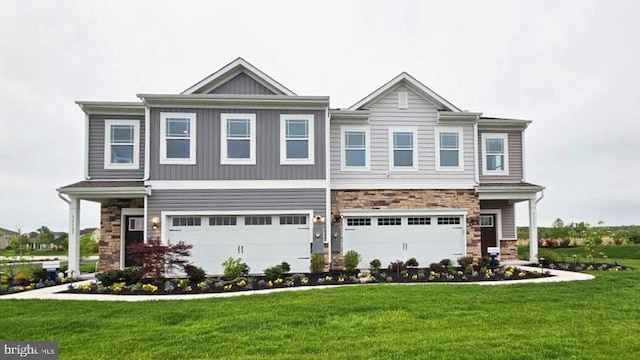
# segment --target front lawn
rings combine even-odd
[[[56,340],[60,342],[61,359],[234,359],[238,358],[297,359],[432,359],[436,358],[475,359],[635,359],[640,351],[639,271],[624,272],[594,272],[596,280],[565,283],[523,284],[503,286],[441,285],[437,284],[410,286],[383,284],[208,300],[134,303],[111,302],[0,300],[5,321],[0,329],[0,338],[7,340]]]
[[[623,245],[613,245],[601,246],[600,250],[606,255],[608,259],[614,260],[627,259],[640,259],[640,244],[627,244]],[[547,249],[557,254],[559,259],[563,257],[568,261],[573,261],[572,256],[577,255],[581,261],[585,261],[589,260],[585,256],[587,250],[583,247],[553,248],[541,247],[538,250]],[[518,258],[529,260],[529,246],[518,246]]]

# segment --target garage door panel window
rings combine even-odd
[[[401,225],[401,218],[399,217],[386,217],[382,218],[378,218],[377,221],[378,226],[397,226]]]
[[[270,216],[248,216],[246,217],[245,218],[245,225],[249,226],[258,225],[271,225],[272,223],[272,217]]]
[[[233,226],[237,225],[237,217],[225,216],[221,216],[217,217],[209,217],[209,225],[212,226]]]
[[[348,218],[347,221],[347,226],[370,226],[371,224],[371,218]]]
[[[201,218],[199,217],[174,217],[172,220],[172,224],[174,227],[193,226],[201,226]]]
[[[440,225],[459,225],[461,222],[460,217],[438,217],[437,220],[437,224]]]
[[[431,218],[429,217],[409,217],[408,220],[408,225],[430,225],[431,223]]]
[[[279,221],[280,225],[303,225],[307,224],[307,216],[280,216]]]

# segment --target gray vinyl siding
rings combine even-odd
[[[210,91],[209,94],[230,94],[273,95],[274,93],[243,72],[230,79],[230,80],[224,83]]]
[[[92,180],[107,179],[142,179],[144,175],[144,170],[145,158],[144,154],[145,132],[145,125],[144,116],[122,115],[90,115],[89,122],[89,142],[88,155],[89,175]],[[105,148],[105,119],[116,120],[114,119],[140,120],[139,168],[134,170],[108,169],[104,169]]]
[[[330,148],[331,176],[332,184],[341,185],[351,184],[356,185],[361,182],[386,184],[390,182],[399,183],[425,183],[435,188],[449,184],[468,184],[472,189],[474,181],[474,133],[473,125],[465,124],[437,123],[437,108],[432,104],[405,87],[401,86],[371,106],[369,120],[371,153],[370,164],[370,171],[341,171],[341,126],[368,125],[363,121],[360,125],[355,121],[344,122],[337,120],[331,120],[330,137]],[[389,127],[408,126],[417,127],[418,157],[418,171],[405,171],[401,172],[389,170]],[[461,127],[463,131],[462,142],[464,171],[435,171],[436,157],[435,126]],[[408,93],[408,110],[398,110],[398,93],[402,91]]]
[[[521,182],[523,177],[523,164],[522,141],[522,133],[521,131],[479,130],[478,153],[479,158],[480,180],[481,183],[514,183]],[[508,137],[508,155],[509,175],[483,175],[483,164],[484,160],[482,152],[483,140],[482,133],[506,133]]]
[[[268,110],[264,109],[244,110],[215,109],[151,108],[151,149],[150,180],[289,180],[326,179],[325,154],[325,132],[326,112],[322,110],[318,111],[300,110]],[[196,165],[164,165],[159,163],[160,129],[160,112],[177,112],[196,113]],[[247,113],[256,114],[256,165],[222,165],[220,161],[221,153],[221,113]],[[314,144],[314,165],[280,165],[280,114],[313,114],[315,139]]]
[[[493,209],[500,209],[502,217],[501,216],[502,239],[516,239],[515,218],[515,205],[510,203],[506,200],[480,200],[480,210]]]
[[[216,190],[209,189],[205,190],[153,190],[152,195],[148,197],[147,208],[149,221],[154,217],[159,217],[162,211],[183,211],[196,213],[200,211],[273,211],[274,215],[280,210],[313,210],[315,215],[326,216],[326,191],[322,189],[252,189]]]

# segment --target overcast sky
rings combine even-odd
[[[136,100],[137,93],[178,93],[240,56],[300,95],[330,95],[332,107],[348,107],[405,70],[461,109],[482,112],[486,115],[534,120],[526,132],[527,181],[546,186],[545,196],[539,205],[539,225],[550,225],[555,218],[611,224],[640,224],[640,191],[637,185],[640,174],[640,116],[635,112],[640,102],[640,1],[626,1],[317,1],[141,2],[31,1],[1,0],[0,11],[0,227],[31,231],[44,224],[55,230],[67,231],[68,208],[54,189],[83,179],[84,116],[74,100]],[[82,227],[99,227],[99,205],[83,201]],[[518,205],[517,215],[520,226],[528,223],[526,207]]]

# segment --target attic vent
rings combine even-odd
[[[398,95],[398,108],[401,109],[407,109],[408,107],[408,96],[407,92],[399,92]]]

